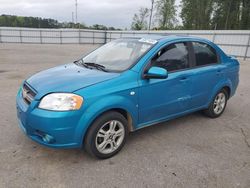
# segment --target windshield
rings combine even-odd
[[[152,40],[138,39],[119,39],[108,43],[97,49],[88,55],[83,58],[83,63],[91,63],[98,64],[104,67],[108,70],[113,71],[123,71],[127,69],[139,58],[157,42],[157,41]]]

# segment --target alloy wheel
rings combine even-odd
[[[101,126],[102,127],[98,130],[95,141],[96,147],[99,152],[103,154],[109,154],[117,150],[122,143],[124,139],[125,135],[125,130],[123,125],[120,121],[116,120],[112,120],[108,122]]]
[[[213,106],[214,113],[218,115],[218,114],[222,113],[225,107],[226,103],[226,95],[222,92],[220,92],[215,98]]]

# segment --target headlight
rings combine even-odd
[[[49,94],[42,98],[42,99],[39,105],[39,108],[47,110],[58,111],[63,111],[76,110],[80,109],[83,102],[83,98],[81,96],[69,93],[51,93],[53,94]]]

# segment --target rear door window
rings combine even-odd
[[[194,53],[196,61],[196,66],[203,66],[218,63],[218,57],[215,49],[209,45],[205,43],[197,42],[192,42],[194,51]]]

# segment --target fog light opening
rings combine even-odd
[[[51,136],[47,134],[46,134],[42,136],[42,140],[47,143],[51,143],[55,142],[55,139]]]
[[[36,135],[40,137],[43,141],[44,142],[50,144],[55,142],[54,136],[53,138],[51,135],[50,135],[41,131],[37,130],[36,131]]]

